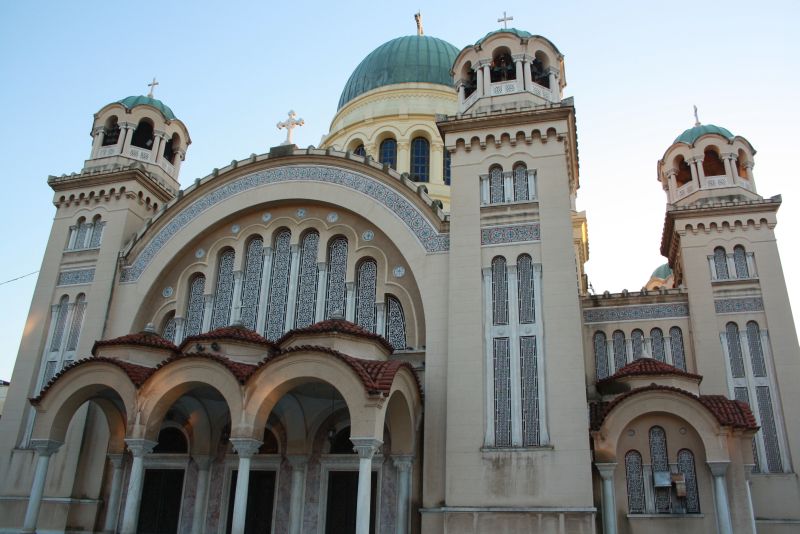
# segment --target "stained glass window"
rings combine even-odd
[[[523,446],[536,446],[540,444],[539,420],[539,406],[537,364],[537,349],[535,336],[522,336],[520,340],[520,363],[522,418],[522,430]]]
[[[492,259],[492,296],[493,318],[493,324],[508,324],[508,290],[506,261],[504,257],[499,256]]]
[[[270,289],[267,313],[267,322],[265,330],[265,338],[272,340],[277,339],[284,333],[291,261],[291,250],[290,245],[291,233],[287,228],[279,231],[275,237]]]
[[[671,354],[672,354],[673,366],[686,371],[686,364],[684,346],[682,331],[679,327],[675,326],[670,329]]]
[[[261,289],[261,280],[263,272],[263,265],[264,261],[263,250],[263,241],[261,237],[253,237],[248,244],[246,255],[246,263],[243,275],[241,305],[241,323],[247,328],[255,331],[257,321],[258,311]]]
[[[336,311],[343,316],[345,312],[346,292],[346,287],[345,283],[347,263],[348,243],[346,237],[336,237],[330,243],[328,249],[328,275],[327,286],[326,309],[325,317],[330,318]]]
[[[367,331],[374,332],[376,323],[376,304],[377,265],[374,259],[365,259],[359,263],[357,270],[356,313],[355,315],[356,323]]]
[[[205,275],[196,275],[192,280],[190,284],[186,317],[186,330],[185,335],[186,337],[200,334],[202,329],[204,310]]]
[[[386,332],[386,338],[395,350],[402,350],[407,347],[404,316],[402,306],[399,300],[395,296],[388,295],[386,305],[387,309]]]
[[[317,265],[317,258],[319,242],[319,234],[315,231],[309,231],[303,238],[300,253],[300,260],[296,307],[295,328],[307,327],[315,322],[317,283],[318,274]]]
[[[663,428],[659,426],[653,426],[649,432],[649,437],[652,469],[654,473],[659,472],[669,472],[670,470],[667,453],[667,445],[666,434]],[[671,509],[671,487],[655,487],[655,507],[657,513],[670,513]]]
[[[102,235],[105,222],[97,219],[94,223],[90,240],[89,247],[92,248],[96,248],[100,246],[102,239]]]
[[[596,372],[598,381],[608,376],[608,365],[606,347],[606,334],[598,330],[594,335],[594,349]]]
[[[726,326],[726,330],[727,344],[730,364],[731,372],[733,378],[745,378],[744,364],[738,326],[735,322],[729,322]]]
[[[729,278],[729,274],[727,262],[727,255],[725,249],[722,247],[716,247],[714,250],[714,262],[716,274],[716,279],[721,280],[726,280]]]
[[[625,456],[626,481],[627,485],[628,507],[629,513],[634,514],[640,514],[645,512],[645,497],[643,475],[642,455],[636,450],[631,450]]]
[[[502,168],[498,166],[490,168],[489,186],[490,200],[490,204],[500,203],[504,202],[505,197],[504,190],[504,180]]]
[[[618,371],[627,364],[627,358],[625,344],[625,336],[623,332],[618,330],[612,334],[612,338],[614,358],[614,372]]]
[[[634,329],[631,334],[631,340],[633,355],[634,360],[642,358],[644,355],[644,335],[641,329]]]
[[[514,195],[514,201],[523,201],[529,199],[527,169],[524,164],[519,164],[514,167],[513,183]]]
[[[683,449],[679,451],[677,458],[677,464],[678,472],[684,474],[686,488],[685,507],[687,513],[700,513],[699,497],[694,458],[693,453],[687,449]]]
[[[429,142],[424,137],[417,137],[412,140],[411,147],[411,177],[414,182],[429,182],[430,152]]]
[[[235,256],[235,252],[231,249],[227,249],[219,255],[214,307],[212,315],[211,324],[212,329],[223,327],[228,325],[230,320],[231,307],[233,299],[234,279],[233,271]]]
[[[759,410],[762,436],[768,471],[772,473],[779,473],[783,471],[782,461],[776,424],[771,399],[771,394],[769,386],[756,386],[756,394]]]
[[[734,387],[734,398],[739,401],[747,403],[752,408],[747,387]],[[759,456],[757,450],[757,441],[756,437],[753,437],[752,442],[752,452],[755,464],[753,469],[754,473],[760,471],[760,465]]]
[[[650,333],[653,356],[653,358],[657,360],[662,362],[666,362],[663,331],[659,328],[653,328]]]
[[[534,273],[532,259],[528,254],[520,255],[517,261],[518,285],[519,317],[520,324],[535,323],[535,318]]]
[[[734,249],[733,256],[736,274],[736,278],[750,278],[749,271],[747,262],[746,253],[744,247],[740,246],[736,246]]]
[[[379,157],[380,163],[389,165],[393,169],[397,169],[397,143],[395,139],[391,138],[388,138],[381,142],[379,151],[380,151]]]
[[[444,150],[443,165],[443,173],[444,181],[445,185],[451,185],[451,153],[446,149]]]
[[[746,326],[748,343],[753,371],[753,375],[756,377],[766,377],[766,368],[761,339],[761,334],[758,324],[754,321],[749,321]]]
[[[175,342],[176,328],[175,314],[173,311],[167,318],[164,323],[161,336],[163,338],[174,343]]]
[[[495,429],[495,445],[499,447],[511,447],[511,389],[510,366],[509,338],[494,338],[493,343],[494,387]]]
[[[55,320],[53,337],[52,337],[50,349],[51,352],[56,352],[60,350],[64,332],[65,331],[68,309],[68,297],[65,295],[60,299]]]
[[[86,307],[86,298],[84,294],[80,294],[76,299],[73,311],[72,323],[71,324],[66,349],[66,351],[72,352],[76,350],[79,338]]]

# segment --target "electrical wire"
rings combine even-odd
[[[40,271],[38,270],[26,274],[1,282],[0,281],[0,286],[15,281],[22,279],[37,273]]]

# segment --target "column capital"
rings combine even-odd
[[[353,449],[358,455],[360,459],[371,459],[383,443],[382,440],[375,438],[368,437],[358,438],[351,437],[350,439],[354,446]]]
[[[124,458],[124,454],[120,453],[113,453],[107,455],[110,462],[114,468],[121,468]]]
[[[200,471],[207,471],[210,467],[210,466],[213,461],[213,457],[210,455],[193,455],[192,458],[197,465]]]
[[[618,465],[618,462],[609,462],[601,463],[595,462],[596,467],[603,480],[613,480],[615,471]]]
[[[491,59],[481,59],[476,62],[476,64],[479,68],[488,67],[489,67],[492,61]]]
[[[299,469],[303,469],[307,466],[308,460],[308,455],[304,454],[287,454],[286,458],[288,462],[294,470]]]
[[[666,170],[664,174],[668,178],[672,177],[677,176],[678,172],[678,170],[677,169],[673,167]]]
[[[746,169],[753,169],[754,165],[754,162],[750,161],[746,161],[741,165]]]
[[[730,461],[709,461],[707,463],[714,477],[721,477],[725,476],[730,464]]]
[[[290,245],[290,252],[293,254],[295,254],[299,253],[300,248],[299,244],[295,243]]]
[[[240,458],[249,458],[257,453],[263,442],[259,440],[251,438],[230,438],[229,440],[233,446],[234,449]]]
[[[395,455],[391,457],[393,464],[397,469],[398,471],[403,472],[409,471],[412,468],[414,457],[413,455]]]
[[[47,457],[56,452],[63,444],[63,442],[49,439],[31,439],[30,444],[31,448],[35,450],[40,456]]]
[[[515,62],[520,61],[525,61],[530,59],[530,56],[527,54],[521,53],[523,54],[512,54],[512,58]]]
[[[141,457],[152,452],[153,449],[159,442],[140,438],[126,438],[125,442],[132,455],[135,457]]]

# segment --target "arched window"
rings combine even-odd
[[[464,65],[462,72],[462,80],[464,84],[465,91],[464,94],[465,98],[467,98],[476,90],[477,86],[477,74],[470,61],[467,61]]]
[[[202,329],[204,309],[205,275],[197,274],[190,282],[186,316],[186,330],[185,335],[186,337],[200,334]]]
[[[768,471],[772,473],[779,473],[783,471],[783,463],[781,455],[776,423],[771,398],[770,386],[766,385],[756,385],[756,399],[758,403],[762,436],[764,444],[764,451],[766,456]]]
[[[78,295],[74,304],[72,321],[69,332],[66,348],[66,352],[73,352],[76,350],[80,334],[86,307],[86,296],[82,293]]]
[[[594,351],[597,380],[601,380],[605,378],[609,375],[608,370],[608,365],[606,347],[606,334],[598,330],[594,335]]]
[[[523,254],[518,257],[517,262],[518,286],[519,322],[523,324],[535,323],[535,305],[534,282],[534,273],[531,255]]]
[[[733,257],[735,266],[736,276],[738,278],[750,278],[749,271],[745,249],[740,244],[734,247]]]
[[[381,142],[379,152],[379,159],[380,163],[389,165],[393,169],[397,169],[397,141],[393,138],[387,138]]]
[[[96,248],[100,246],[102,239],[102,235],[105,224],[101,219],[101,215],[96,215],[93,219],[91,234],[89,238],[89,248]]]
[[[299,276],[298,283],[295,322],[295,328],[307,327],[315,322],[318,271],[317,266],[317,260],[319,240],[319,234],[315,231],[310,231],[303,237],[300,255]]]
[[[243,275],[240,319],[244,327],[252,330],[256,330],[258,311],[261,289],[261,282],[263,271],[264,253],[263,244],[263,239],[259,236],[251,239],[247,246],[245,267]]]
[[[508,324],[508,295],[507,272],[506,261],[504,257],[499,256],[492,259],[492,297],[493,319],[493,324],[497,325],[504,324]]]
[[[265,330],[265,338],[272,340],[279,338],[284,332],[286,317],[286,312],[291,261],[291,251],[290,246],[291,232],[287,229],[281,229],[274,238],[274,249],[269,298],[267,312],[267,322]]]
[[[366,156],[366,152],[365,147],[363,143],[357,145],[353,151],[354,154],[360,156],[364,157]]]
[[[670,337],[672,361],[672,365],[685,371],[686,367],[684,345],[682,331],[679,327],[675,326],[670,329]]]
[[[490,73],[491,83],[497,82],[514,80],[516,77],[516,72],[514,62],[508,49],[504,47],[494,52]]]
[[[694,458],[693,453],[687,449],[682,449],[678,452],[677,459],[677,464],[678,472],[684,475],[686,488],[685,507],[687,513],[700,513],[699,497]]]
[[[386,338],[395,350],[403,350],[407,347],[405,321],[402,306],[399,300],[395,297],[391,295],[387,295],[386,310],[387,308],[386,331]]]
[[[174,163],[175,157],[178,149],[180,145],[180,137],[176,132],[165,144],[163,153],[163,157],[170,163]]]
[[[523,446],[536,446],[540,444],[539,413],[538,372],[536,336],[521,336],[520,341],[520,360],[522,419],[522,430]]]
[[[704,150],[703,167],[704,176],[724,176],[726,173],[724,165],[717,151],[710,147]]]
[[[360,262],[357,268],[356,291],[356,307],[355,322],[364,329],[371,332],[375,332],[376,318],[376,307],[377,267],[375,260],[369,258]]]
[[[645,512],[645,497],[643,475],[642,455],[636,450],[631,450],[625,454],[625,463],[628,505],[629,514],[640,514]]]
[[[226,249],[219,255],[214,305],[211,322],[211,330],[229,325],[230,320],[230,316],[233,299],[234,278],[233,271],[235,256],[233,249]]]
[[[653,357],[655,359],[662,362],[666,362],[663,331],[659,328],[653,328],[650,333]]]
[[[61,347],[63,336],[65,330],[68,310],[68,296],[64,295],[59,301],[58,310],[56,315],[52,339],[51,338],[50,352],[58,352]]]
[[[754,377],[766,377],[767,375],[760,330],[758,324],[754,321],[749,321],[746,326],[748,343],[753,373]]]
[[[627,358],[625,344],[625,336],[623,332],[617,329],[612,335],[614,359],[614,372],[618,371],[627,364]]]
[[[329,454],[355,454],[353,445],[350,439],[351,433],[351,428],[348,426],[336,433],[330,440]]]
[[[503,171],[500,166],[494,166],[490,169],[489,184],[490,204],[502,203],[505,199]]]
[[[729,322],[726,326],[726,334],[729,360],[730,364],[731,372],[733,378],[744,378],[745,376],[743,357],[738,326],[735,322]]]
[[[163,326],[161,330],[161,337],[175,344],[176,328],[175,313],[173,310],[167,317],[163,323]]]
[[[737,175],[741,178],[748,179],[746,167],[747,157],[744,151],[740,149],[738,152],[737,157],[735,161]]]
[[[644,355],[644,336],[643,331],[639,329],[634,329],[631,334],[631,340],[633,356],[634,360],[642,358]]]
[[[149,119],[141,119],[134,132],[131,139],[131,145],[140,148],[148,150],[152,149],[154,138],[154,129],[152,121]]]
[[[411,147],[411,177],[414,182],[429,182],[430,157],[430,148],[428,140],[423,137],[417,137],[412,140]]]
[[[111,146],[116,145],[119,139],[120,133],[120,127],[118,123],[118,118],[115,116],[111,116],[106,122],[104,126],[104,135],[102,143],[102,146]]]
[[[444,152],[443,165],[443,177],[445,185],[451,185],[451,154],[446,148]]]
[[[550,61],[548,57],[541,51],[537,51],[534,56],[534,58],[531,62],[531,70],[533,82],[546,88],[550,89],[549,73]]]
[[[716,275],[716,279],[721,280],[725,280],[729,279],[729,274],[727,260],[727,255],[725,249],[722,247],[716,247],[714,250],[714,263]]]
[[[513,181],[514,201],[522,201],[529,200],[529,194],[527,168],[524,164],[520,163],[513,167]]]
[[[683,156],[678,156],[675,161],[675,167],[677,171],[676,178],[676,184],[678,188],[692,181],[692,176],[691,169],[689,165],[685,160]]]
[[[495,445],[499,447],[511,447],[511,379],[509,338],[493,338],[494,397],[495,423]]]
[[[159,453],[184,454],[188,453],[188,444],[185,435],[179,429],[172,427],[161,428],[158,438],[158,443],[153,449],[153,453]]]
[[[340,236],[335,238],[329,243],[328,250],[328,272],[326,306],[326,319],[337,313],[344,316],[345,311],[346,289],[345,285],[348,249],[348,243],[345,237]]]
[[[72,248],[77,250],[82,249],[86,247],[86,240],[89,230],[89,225],[85,218],[82,217],[78,219],[77,224],[75,240]]]
[[[669,473],[670,469],[667,452],[667,445],[666,434],[663,428],[659,426],[653,426],[649,432],[649,440],[652,468],[654,475],[654,479],[658,479],[658,473]],[[658,480],[655,480],[656,485],[655,490],[655,503],[656,513],[671,513],[671,490],[670,486],[658,487]]]

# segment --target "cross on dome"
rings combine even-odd
[[[278,122],[277,127],[278,129],[287,128],[287,136],[286,140],[281,145],[293,145],[292,137],[292,133],[294,128],[304,125],[304,120],[301,118],[295,120],[296,114],[294,110],[290,110],[288,113],[288,118],[286,121]]]
[[[148,86],[150,89],[147,96],[150,98],[153,98],[153,91],[155,87],[155,86],[159,85],[159,82],[157,82],[155,76],[152,81]]]
[[[514,20],[512,16],[507,16],[506,12],[504,11],[503,13],[503,17],[496,20],[498,21],[496,22],[503,23],[504,27],[504,29],[507,29],[507,25],[508,21],[510,21]]]
[[[696,105],[694,105],[693,108],[694,108],[695,126],[700,126],[701,124],[699,120],[698,113],[698,109]]]
[[[417,28],[417,35],[421,36],[424,35],[424,32],[422,20],[422,16],[421,12],[418,11],[414,16],[416,22]]]

